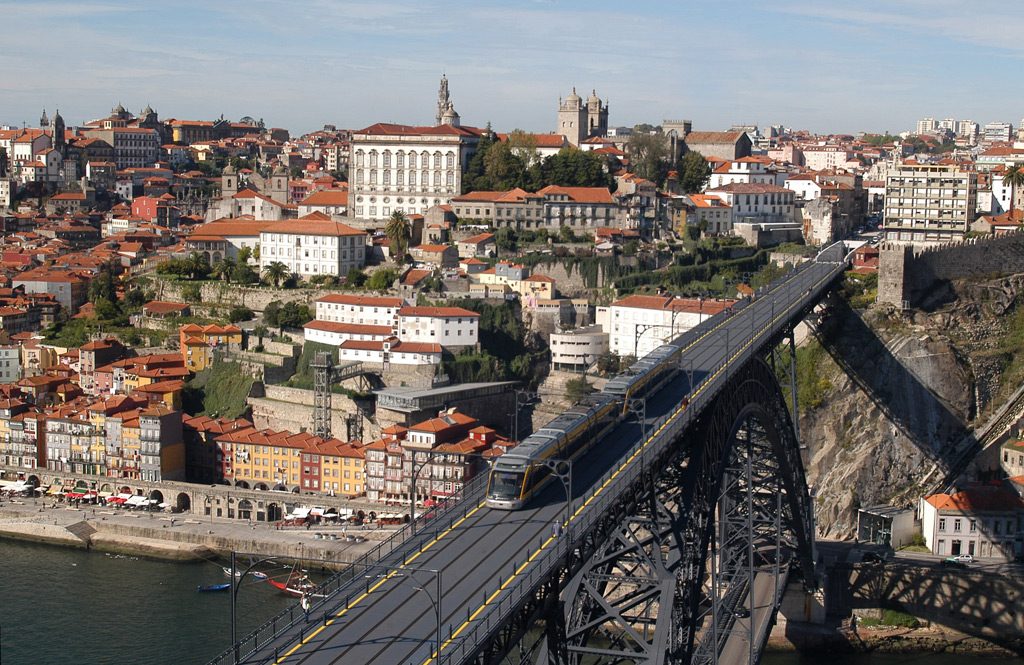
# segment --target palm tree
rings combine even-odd
[[[227,257],[224,257],[216,262],[212,267],[211,271],[211,275],[217,279],[224,279],[229,282],[231,274],[236,266],[235,260]]]
[[[397,263],[402,255],[403,256],[407,247],[412,231],[411,224],[409,218],[402,209],[396,209],[391,215],[385,228],[385,234],[389,239],[391,243],[391,248]]]
[[[1024,185],[1024,169],[1020,165],[1014,164],[1006,169],[1002,179],[1004,186],[1010,186],[1010,193],[1009,211],[1012,215],[1017,190]]]
[[[275,287],[279,286],[280,282],[288,277],[290,273],[289,269],[283,262],[275,261],[269,264],[268,264],[264,271],[264,276],[268,279],[274,282]]]
[[[207,264],[206,256],[198,252],[192,252],[186,260],[186,266],[190,274],[190,279],[196,279],[196,276]]]

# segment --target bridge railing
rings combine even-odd
[[[412,550],[406,545],[412,540],[418,540],[422,543],[428,542],[437,535],[442,527],[446,528],[467,513],[483,495],[487,484],[487,474],[480,474],[463,485],[462,498],[453,504],[436,508],[427,514],[431,516],[429,520],[422,518],[417,520],[418,530],[414,535],[408,526],[395,532],[357,559],[344,569],[332,575],[318,586],[318,593],[327,597],[316,600],[310,610],[311,616],[318,616],[323,613],[332,614],[348,604],[351,595],[345,596],[341,593],[348,587],[351,592],[361,580],[366,570],[378,566],[388,569],[388,558],[397,552],[404,554]],[[242,662],[268,645],[299,623],[304,623],[304,613],[297,602],[274,616],[210,661],[208,665],[223,665],[229,663]],[[304,639],[306,630],[302,628],[288,644]]]

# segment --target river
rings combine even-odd
[[[230,592],[199,593],[195,587],[228,582],[218,563],[191,564],[169,563],[0,539],[0,661],[5,665],[128,665],[141,662],[150,665],[202,665],[230,646]],[[264,582],[243,585],[238,595],[238,635],[244,635],[294,601]]]
[[[5,665],[130,665],[136,663],[151,665],[202,665],[230,646],[230,593],[197,593],[196,586],[228,582],[218,563],[187,564],[169,563],[0,539],[0,661]],[[295,601],[262,582],[244,585],[239,594],[238,635],[243,635]],[[828,665],[908,665],[914,663],[933,665],[978,665],[978,657],[927,654],[910,655],[828,656]],[[820,665],[823,657],[794,654],[766,654],[763,665]],[[999,665],[1024,665],[1024,659],[984,661]]]

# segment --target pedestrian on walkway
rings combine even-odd
[[[308,592],[304,592],[301,598],[300,603],[301,608],[303,609],[305,622],[309,622],[310,599],[309,598]]]

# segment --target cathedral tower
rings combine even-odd
[[[574,87],[571,95],[563,101],[559,98],[558,125],[557,133],[565,137],[578,148],[583,139],[588,138],[588,126],[587,109],[583,106],[582,99],[576,92]]]

